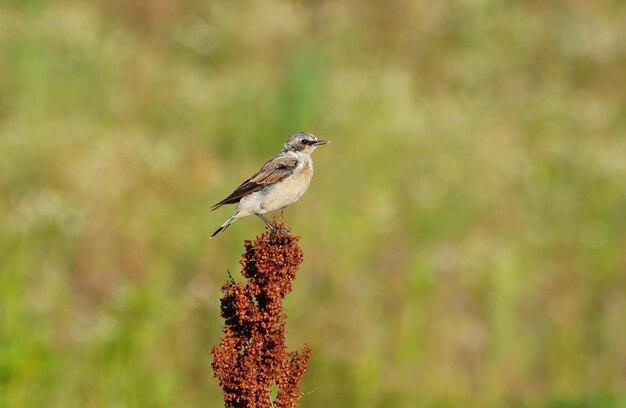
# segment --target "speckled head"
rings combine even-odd
[[[323,145],[330,143],[329,141],[319,139],[314,135],[310,133],[304,132],[298,132],[287,139],[284,144],[283,152],[301,152],[311,154],[318,146]]]

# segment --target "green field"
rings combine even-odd
[[[296,131],[307,130],[334,143],[315,152],[316,173],[308,193],[284,214],[305,252],[305,260],[286,305],[289,316],[287,339],[292,350],[308,343],[314,350],[303,383],[302,407],[429,407],[626,408],[626,4],[617,0],[579,1],[298,1],[3,0],[0,9],[0,407],[220,407],[221,391],[211,372],[209,352],[221,336],[220,289],[230,273],[238,280],[243,241],[262,233],[264,224],[254,217],[239,222],[209,242],[208,237],[230,214],[231,209],[209,209],[280,149],[285,138]]]

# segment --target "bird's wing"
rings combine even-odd
[[[275,158],[269,161],[254,175],[245,181],[233,192],[227,197],[213,206],[212,211],[223,205],[237,203],[245,196],[249,194],[260,190],[267,186],[280,182],[292,174],[298,164],[298,159],[294,157],[286,156]]]

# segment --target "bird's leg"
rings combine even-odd
[[[280,220],[281,226],[284,222],[284,218],[283,216],[284,208],[280,210]],[[291,236],[291,234],[285,229],[281,227],[280,230],[284,235]]]
[[[264,221],[264,222],[270,229],[275,230],[277,229],[277,226],[274,224],[261,214],[256,213],[255,215],[256,215]]]
[[[284,235],[291,236],[291,234],[287,231],[285,229],[281,228],[278,227],[261,214],[254,214],[256,215],[263,220],[268,227],[272,230],[274,231],[278,231],[284,234]]]

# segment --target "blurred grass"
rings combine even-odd
[[[285,214],[288,223],[301,238],[307,258],[287,304],[290,317],[288,339],[295,348],[308,341],[315,350],[303,386],[302,407],[626,407],[626,109],[624,5],[618,1],[575,2],[461,1],[423,2],[187,2],[139,0],[107,1],[5,1],[0,8],[0,329],[0,407],[145,406],[220,406],[221,392],[211,374],[209,349],[220,337],[219,290],[228,270],[237,271],[242,240],[256,236],[264,226],[257,220],[244,220],[210,243],[207,237],[230,213],[208,209],[279,149],[285,136],[305,129],[336,143],[315,153],[316,176],[307,195]]]

